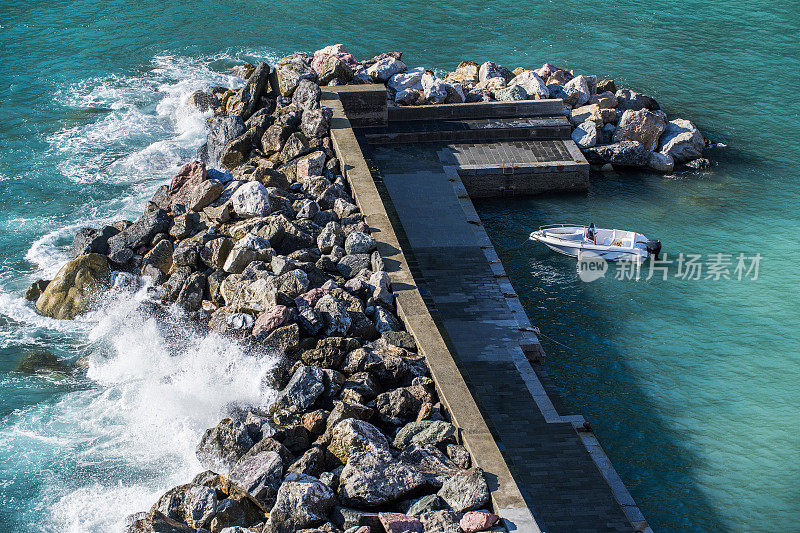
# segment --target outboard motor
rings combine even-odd
[[[646,243],[646,249],[650,256],[654,256],[655,260],[659,260],[660,259],[659,255],[661,250],[661,244],[660,240],[653,239],[649,239]]]

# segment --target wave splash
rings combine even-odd
[[[204,431],[235,410],[251,408],[266,409],[273,400],[275,392],[269,385],[269,375],[278,359],[251,355],[239,344],[213,333],[199,333],[176,310],[154,315],[144,288],[134,296],[121,296],[87,318],[96,322],[89,334],[87,384],[90,388],[67,393],[56,404],[38,404],[16,413],[0,432],[0,455],[7,458],[6,472],[47,472],[42,481],[39,513],[50,518],[47,530],[72,531],[121,531],[125,515],[146,509],[169,487],[188,482],[203,469],[195,457],[195,448]]]

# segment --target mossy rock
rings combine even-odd
[[[38,299],[36,303],[36,309],[42,315],[58,319],[72,319],[89,309],[95,302],[100,293],[107,288],[110,274],[109,262],[104,255],[92,253],[80,256],[70,261],[62,267]]]
[[[68,362],[59,358],[50,352],[45,350],[36,350],[25,355],[16,367],[16,371],[27,374],[59,372],[57,373],[69,373],[71,368]]]

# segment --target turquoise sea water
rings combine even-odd
[[[795,91],[800,84],[798,6],[768,2],[538,2],[379,3],[358,1],[277,3],[271,2],[35,1],[0,3],[0,88],[4,97],[0,136],[0,522],[4,531],[118,531],[125,514],[147,508],[160,493],[200,470],[193,457],[197,439],[231,404],[268,402],[259,369],[234,346],[216,339],[177,340],[125,302],[71,324],[38,317],[20,296],[30,280],[52,275],[66,257],[66,247],[78,226],[137,215],[145,200],[203,142],[203,118],[182,103],[196,88],[240,83],[225,72],[233,64],[344,42],[358,58],[398,48],[410,64],[451,70],[462,58],[535,68],[546,61],[607,77],[656,97],[670,115],[691,118],[710,136],[731,146],[712,155],[718,166],[710,173],[661,177],[642,174],[608,175],[594,179],[590,195],[481,203],[477,206],[531,317],[542,330],[552,372],[570,408],[591,420],[614,464],[654,528],[669,531],[791,531],[800,517],[798,416],[798,276],[794,258],[798,243],[800,131]],[[593,221],[601,226],[628,227],[663,240],[665,253],[761,253],[759,280],[660,280],[579,282],[573,262],[524,242],[530,230],[543,223]],[[90,356],[87,377],[29,376],[12,371],[24,354],[42,347],[70,360]]]

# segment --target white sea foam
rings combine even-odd
[[[195,457],[195,449],[204,431],[235,409],[251,407],[266,408],[275,396],[268,384],[268,374],[275,364],[274,358],[249,354],[239,345],[216,334],[198,334],[176,313],[158,320],[139,306],[146,293],[142,290],[136,297],[124,296],[109,303],[106,308],[85,317],[91,327],[88,377],[96,386],[66,394],[54,405],[38,404],[13,416],[12,423],[0,430],[0,457],[14,455],[13,464],[4,467],[18,471],[51,471],[43,483],[41,512],[48,516],[46,529],[62,531],[118,531],[125,516],[139,510],[147,510],[158,496],[172,486],[189,481],[203,469]]]

